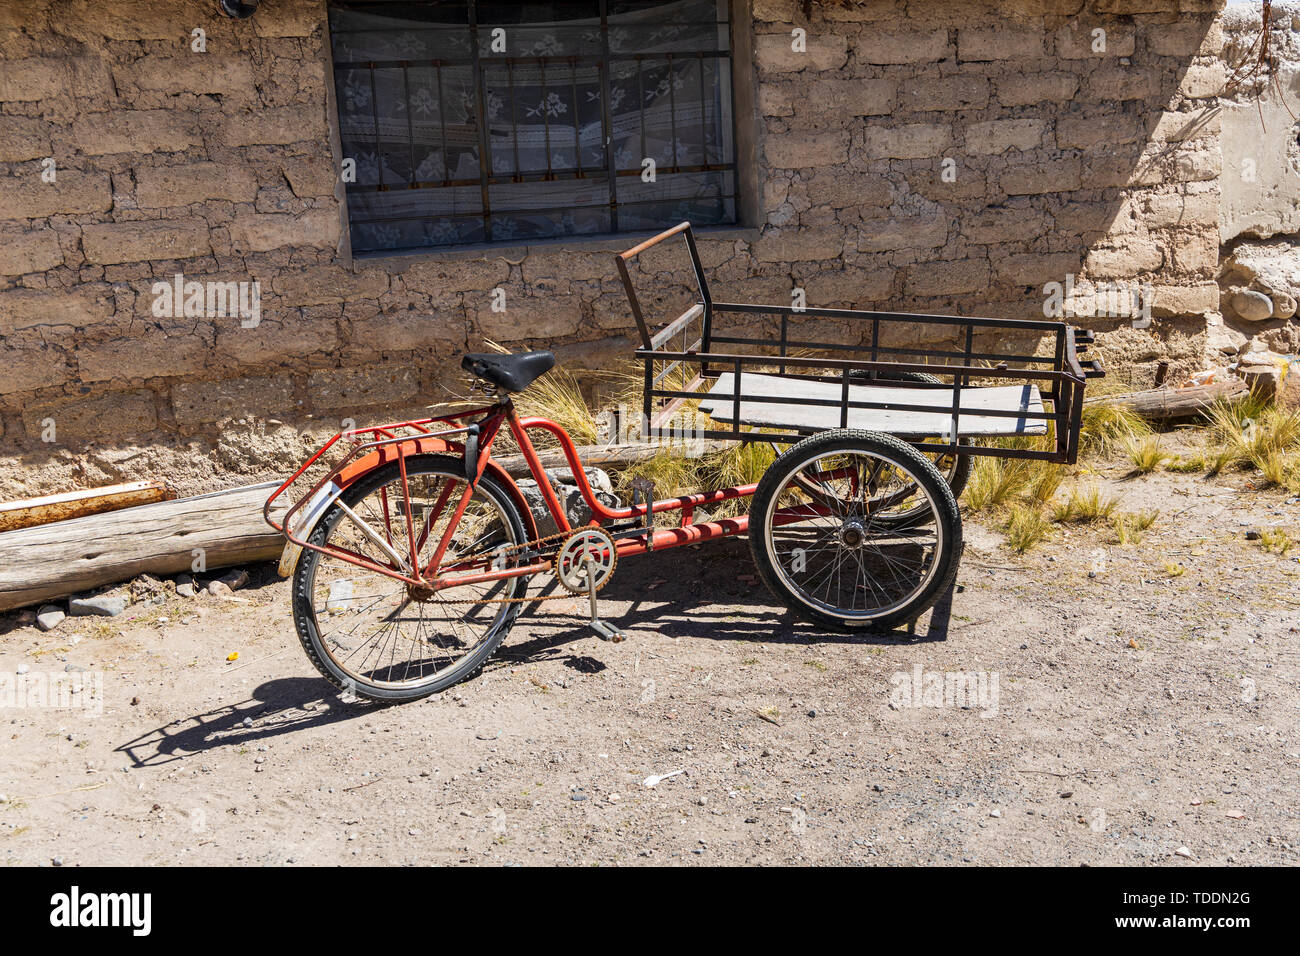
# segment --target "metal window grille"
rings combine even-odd
[[[329,17],[343,156],[355,164],[353,177],[345,176],[353,250],[362,255],[433,247],[649,230],[689,219],[697,224],[735,223],[738,195],[732,104],[729,0],[557,0],[543,3],[433,2],[330,2]]]

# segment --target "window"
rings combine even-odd
[[[575,0],[539,3],[467,2],[337,2],[330,2],[329,17],[343,157],[355,161],[355,181],[346,183],[353,251],[356,255],[466,244],[643,231],[688,219],[698,225],[736,222],[737,186],[732,111],[728,0]]]

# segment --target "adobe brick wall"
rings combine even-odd
[[[351,262],[346,250],[331,124],[323,0],[266,0],[252,21],[234,22],[217,15],[215,0],[33,0],[0,6],[0,465],[5,493],[66,485],[70,466],[84,482],[163,469],[191,489],[223,483],[223,475],[277,470],[276,453],[296,454],[300,427],[383,415],[447,398],[459,352],[490,338],[511,346],[551,346],[576,367],[607,367],[626,359],[634,329],[609,256],[630,240],[451,252]],[[806,288],[808,304],[1031,317],[1041,314],[1044,282],[1117,278],[1155,285],[1157,325],[1139,331],[1123,321],[1096,321],[1109,363],[1138,385],[1149,377],[1152,357],[1169,358],[1178,370],[1200,366],[1218,321],[1219,131],[1211,106],[1224,77],[1218,0],[1016,0],[962,3],[934,0],[815,3],[807,21],[800,0],[752,0],[757,223],[700,241],[717,297],[789,302],[792,287]],[[150,286],[179,272],[196,280],[260,281],[263,319],[255,329],[227,320],[154,318]],[[674,262],[650,254],[639,274],[665,308],[687,295],[686,277]],[[57,183],[40,181],[44,158],[57,162]],[[195,28],[206,30],[207,53],[189,49]],[[1106,30],[1106,54],[1090,49],[1095,27]],[[794,28],[807,30],[807,51],[790,49]],[[495,288],[506,290],[507,312],[490,309]],[[58,439],[42,442],[42,423],[52,420]],[[945,158],[956,163],[953,182],[941,176]]]

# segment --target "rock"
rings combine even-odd
[[[562,485],[561,499],[564,503],[566,514],[572,527],[577,528],[587,524],[593,517],[592,513],[580,491],[576,486]],[[611,509],[623,507],[620,500],[610,492],[593,488],[597,500],[606,507]]]
[[[163,581],[149,574],[143,574],[131,582],[129,589],[133,600],[138,601],[157,599],[163,599],[167,588]]]
[[[1193,855],[1189,848],[1185,846],[1179,846],[1174,852],[1174,854],[1184,858],[1190,859]]]
[[[1281,387],[1283,379],[1283,369],[1276,364],[1257,364],[1247,365],[1243,364],[1238,367],[1238,373],[1251,389],[1267,399],[1277,394]]]
[[[247,584],[249,580],[249,576],[247,572],[241,569],[237,569],[227,573],[221,577],[220,581],[233,591],[238,589]]]
[[[1270,296],[1273,307],[1273,314],[1276,319],[1291,319],[1296,313],[1297,303],[1295,298],[1287,293],[1274,291]]]
[[[36,624],[43,631],[49,631],[60,625],[66,616],[65,612],[56,605],[43,605],[36,614]]]
[[[586,468],[584,472],[590,485],[594,491],[612,493],[613,486],[608,474],[604,470],[597,468]],[[576,487],[576,483],[572,470],[564,469],[547,473],[561,484]]]
[[[233,596],[232,589],[224,581],[218,580],[212,580],[207,586],[207,590],[210,595],[220,598]]]
[[[565,510],[571,526],[579,527],[588,523],[592,519],[592,514],[576,485],[570,483],[573,476],[569,470],[548,472],[557,496]],[[517,483],[538,526],[539,533],[543,536],[556,533],[557,528],[536,482],[531,479],[521,479]],[[605,507],[618,508],[623,506],[620,499],[611,492],[612,484],[608,476],[600,469],[593,468],[585,470],[596,497]]]
[[[175,588],[178,595],[183,597],[192,598],[196,596],[197,592],[194,580],[189,574],[183,574],[175,577]]]
[[[68,613],[72,616],[116,616],[122,613],[127,605],[127,598],[119,596],[98,596],[87,598],[74,598],[69,601],[69,609]]]
[[[1207,322],[1205,350],[1208,354],[1237,355],[1249,339],[1241,332],[1223,323],[1222,318],[1217,318],[1213,321]]]
[[[1230,304],[1233,311],[1241,318],[1248,321],[1265,321],[1273,316],[1273,304],[1271,299],[1263,293],[1250,290],[1235,292],[1230,299]]]

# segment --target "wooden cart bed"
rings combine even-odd
[[[700,409],[717,422],[781,428],[812,432],[841,427],[842,385],[812,379],[745,372],[742,376],[742,396],[736,416],[734,373],[722,373],[700,403]],[[954,395],[952,387],[913,387],[866,384],[849,386],[849,401],[933,407],[934,411],[901,410],[889,408],[849,408],[848,427],[883,432],[905,438],[929,438],[943,435],[950,430]],[[960,437],[983,437],[1046,434],[1046,421],[1025,418],[978,415],[979,409],[1042,414],[1043,404],[1038,388],[1030,383],[1019,385],[961,388]],[[746,401],[752,397],[789,399],[785,402]],[[806,404],[807,400],[830,401],[831,405]]]

